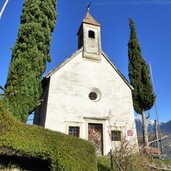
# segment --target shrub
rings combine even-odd
[[[98,171],[142,171],[147,170],[145,171],[150,171],[151,169],[149,166],[149,165],[153,160],[149,158],[142,153],[137,151],[137,146],[132,145],[131,147],[130,143],[131,142],[127,140],[126,137],[122,137],[121,141],[118,145],[116,144],[114,145],[112,153],[112,167],[111,164],[111,160],[110,156],[108,156],[98,157],[98,161],[97,165],[98,167]]]
[[[16,120],[10,113],[6,107],[4,101],[0,100],[0,156],[11,156],[25,158],[31,159],[30,158],[43,160],[49,163],[49,170],[70,171],[96,171],[96,161],[95,148],[90,142],[57,132],[46,130],[40,127],[27,125]]]
[[[111,168],[111,164],[109,156],[101,156],[97,158],[97,163],[98,171],[112,171]]]
[[[113,169],[111,169],[111,160],[109,156],[106,156],[98,157],[97,163],[98,171],[142,171],[146,170],[147,171],[151,171],[151,169],[148,164],[150,164],[152,161],[143,154],[142,153],[138,153],[138,154],[135,155],[135,154],[127,156],[123,156],[122,158],[117,156],[113,157]],[[117,162],[120,166],[120,169],[117,164]]]
[[[122,137],[121,140],[120,145],[116,146],[115,147],[113,150],[113,157],[114,169],[116,171],[121,171],[119,170],[126,171],[142,171],[147,170],[145,171],[150,171],[151,167],[150,169],[148,165],[147,165],[149,160],[145,154],[142,154],[144,153],[140,151],[139,152],[136,144],[132,144],[131,141],[127,140],[126,137]]]

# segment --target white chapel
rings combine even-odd
[[[42,80],[43,92],[41,97],[42,101],[40,106],[36,108],[34,123],[45,128],[71,135],[91,141],[95,144],[97,155],[107,155],[111,149],[114,149],[119,146],[123,138],[130,143],[130,145],[138,148],[137,137],[133,107],[132,94],[132,87],[103,51],[101,45],[101,26],[90,14],[89,8],[85,17],[81,24],[78,33],[78,50],[75,52],[61,64],[48,73]]]

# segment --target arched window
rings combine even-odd
[[[89,38],[91,38],[95,39],[95,32],[91,30],[89,30],[88,35]]]

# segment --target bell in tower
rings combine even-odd
[[[100,32],[101,30],[101,26],[90,14],[90,10],[88,6],[87,11],[87,13],[82,23],[78,32],[78,48],[79,50],[82,46],[83,48],[83,58],[89,59],[92,60],[100,61],[101,59],[101,36]]]

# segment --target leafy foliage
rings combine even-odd
[[[142,171],[146,170],[147,171],[151,171],[151,169],[147,164],[151,162],[146,156],[140,153],[139,154],[127,155],[123,154],[119,156],[115,156],[115,160],[114,159],[113,162],[113,169],[111,169],[111,160],[109,156],[98,157],[98,161],[97,165],[98,167],[98,171],[120,171],[120,170],[117,166],[116,162],[115,161],[116,159],[121,165],[121,167],[123,171]]]
[[[15,44],[14,48],[12,50],[12,57],[9,70],[5,93],[9,101],[9,105],[10,109],[15,116],[21,121],[26,122],[28,114],[39,104],[39,98],[42,91],[41,84],[41,77],[46,69],[46,61],[50,62],[49,49],[50,51],[51,34],[55,28],[56,18],[56,0],[25,0],[24,3],[21,19],[21,24],[18,33],[18,37]]]
[[[144,153],[143,149],[139,151],[135,152],[136,147],[132,146],[130,149],[130,141],[128,141],[124,136],[121,140],[121,145],[118,146],[113,149],[112,159],[110,156],[104,156],[98,157],[97,163],[98,169],[98,171],[121,171],[119,170],[128,171],[150,171],[154,168],[160,168],[158,169],[154,169],[155,170],[163,170],[167,169],[168,171],[171,167],[171,162],[170,160],[166,160],[154,158],[148,154],[147,156],[147,153]],[[111,160],[112,162],[113,169],[111,169]],[[165,168],[165,169],[161,169],[161,168]]]
[[[129,19],[130,33],[130,37],[128,45],[128,49],[129,65],[129,76],[131,84],[134,88],[133,93],[133,98],[134,108],[136,112],[140,114],[144,111],[151,109],[155,101],[155,96],[153,90],[153,89],[150,78],[148,65],[146,63],[141,54],[141,48],[138,41],[136,31],[133,20],[131,19]]]
[[[110,158],[109,156],[99,156],[97,159],[97,163],[98,171],[112,171],[111,167],[111,163]]]
[[[50,170],[57,170],[61,171],[66,170],[71,171],[96,171],[96,162],[95,147],[89,142],[75,137],[52,131],[43,129],[43,128],[35,126],[30,126],[20,122],[16,120],[16,118],[12,116],[8,110],[7,110],[6,106],[2,100],[0,100],[0,155],[13,156],[18,156],[23,158],[25,157],[29,159],[32,158],[36,158],[44,160],[50,162]]]

